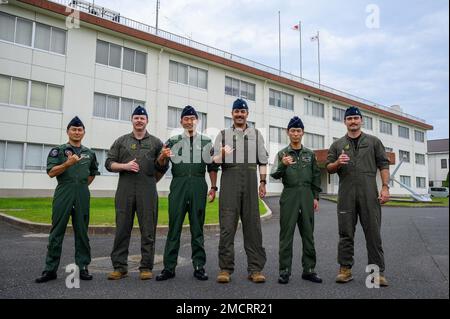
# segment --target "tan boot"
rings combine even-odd
[[[109,273],[107,278],[109,279],[107,280],[119,280],[123,278],[127,277],[127,272],[114,271],[110,273]]]
[[[266,280],[265,276],[260,272],[252,272],[248,277],[248,279],[255,283],[264,283]]]
[[[230,273],[226,271],[220,271],[217,277],[217,282],[220,283],[229,283],[231,280]]]
[[[153,273],[151,271],[145,270],[144,271],[140,271],[140,279],[143,280],[149,280],[153,278]]]
[[[351,268],[344,267],[340,267],[339,273],[338,274],[336,278],[336,283],[346,283],[352,280],[353,280],[351,269]]]

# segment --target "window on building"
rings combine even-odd
[[[447,159],[441,159],[441,169],[447,169]]]
[[[136,100],[114,96],[98,93],[94,93],[94,102],[93,115],[96,117],[112,119],[124,121],[130,121],[133,110],[139,105],[145,108],[145,102],[143,101]]]
[[[14,42],[15,29],[16,17],[13,16],[2,12],[0,12],[0,39],[5,41]]]
[[[31,86],[31,93],[30,106],[35,107],[53,110],[62,110],[62,87],[60,87],[40,82],[32,81]]]
[[[23,149],[24,145],[23,143],[11,142],[6,142],[5,144],[5,148],[4,163],[3,168],[6,169],[21,170],[23,165]]]
[[[126,48],[124,46],[123,51],[123,69],[144,74],[146,73],[146,54],[132,49]]]
[[[41,82],[32,81],[0,75],[0,103],[15,105],[36,107],[51,110],[62,110],[62,103],[63,87],[53,85]],[[30,101],[28,103],[28,91],[31,87]]]
[[[407,186],[411,187],[411,177],[409,176],[400,175],[400,182],[406,185]]]
[[[109,54],[108,65],[111,66],[119,68],[121,67],[121,58],[122,50],[121,46],[115,44],[109,43]]]
[[[410,152],[402,150],[399,150],[399,157],[400,161],[402,158],[405,163],[409,163],[410,161]]]
[[[96,63],[102,64],[124,69],[130,71],[143,74],[146,74],[146,66],[147,54],[133,49],[128,48],[101,40],[97,40],[96,57]]]
[[[205,70],[170,60],[169,65],[169,80],[175,82],[204,89],[207,89],[207,70]]]
[[[7,104],[9,103],[10,95],[11,81],[11,77],[3,76],[5,75],[0,75],[0,103],[4,103]]]
[[[25,170],[45,171],[46,167],[47,157],[50,151],[53,146],[48,145],[38,144],[27,143],[26,145],[25,168]]]
[[[399,137],[405,138],[409,139],[409,128],[402,126],[399,125],[398,128],[398,133]]]
[[[392,135],[392,123],[387,122],[382,120],[380,120],[380,132],[385,134]]]
[[[172,129],[181,127],[180,122],[182,111],[182,109],[180,108],[173,107],[169,106],[168,109],[168,120],[167,124],[168,128],[172,128]],[[207,117],[206,113],[199,112],[197,111],[198,116],[197,129],[198,131],[203,132],[207,129]]]
[[[416,130],[415,131],[415,141],[420,142],[422,142],[423,143],[425,139],[425,135],[424,132]]]
[[[304,99],[305,103],[305,114],[311,116],[324,118],[324,105],[325,104],[314,101],[308,99]]]
[[[345,110],[344,109],[336,108],[338,107],[333,107],[333,121],[342,122],[344,121],[345,114]]]
[[[6,142],[4,141],[0,141],[0,169],[4,169],[5,163],[5,158],[6,146]]]
[[[422,154],[415,153],[415,163],[419,165],[425,165],[425,156],[426,155]]]
[[[362,127],[368,130],[373,130],[373,120],[372,118],[367,116],[363,116],[363,122]]]
[[[27,106],[28,88],[28,81],[16,78],[12,78],[12,83],[10,97],[10,104],[16,105]]]
[[[294,110],[294,96],[283,92],[271,89],[269,89],[269,104],[272,106],[278,107],[290,110]]]
[[[36,23],[35,32],[35,46],[36,48],[61,54],[65,54],[66,48],[66,31],[58,28],[46,25],[40,23]]]
[[[255,101],[255,84],[236,79],[226,76],[225,79],[225,94],[228,95],[239,97],[250,100]]]
[[[424,177],[416,177],[416,187],[419,188],[426,188],[426,178]]]
[[[66,31],[62,29],[47,25],[4,13],[0,11],[0,40],[3,40],[43,50],[61,54],[65,54],[66,48]]]
[[[274,126],[270,126],[269,129],[269,141],[273,143],[277,143],[283,145],[287,145],[289,142],[288,136],[287,136],[285,128],[276,127]]]
[[[17,18],[16,23],[15,39],[15,43],[22,44],[22,45],[31,46],[32,44],[32,34],[33,24],[31,21],[20,18]]]
[[[303,139],[303,143],[307,148],[314,149],[324,149],[324,141],[325,137],[324,136],[310,133],[305,133]]]

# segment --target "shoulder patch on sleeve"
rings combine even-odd
[[[57,148],[52,148],[49,153],[49,157],[58,157],[59,151],[59,149]]]

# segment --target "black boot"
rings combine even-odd
[[[289,281],[289,275],[287,274],[280,274],[278,281],[278,283],[283,284],[287,284]]]
[[[199,280],[203,281],[208,280],[208,277],[204,269],[202,268],[200,269],[198,269],[194,270],[194,274],[193,274],[195,278],[197,278]]]
[[[175,277],[175,272],[170,271],[165,269],[163,269],[161,273],[157,276],[156,277],[156,281],[164,281]]]
[[[305,274],[306,273],[302,274],[302,279],[310,281],[316,283],[322,283],[322,279],[315,273],[309,273]]]
[[[43,283],[48,282],[48,281],[57,279],[57,273],[52,271],[44,271],[40,277],[35,280],[36,283]]]
[[[83,280],[92,280],[93,278],[94,277],[90,274],[89,273],[87,268],[83,269],[81,269],[80,272],[80,279]]]

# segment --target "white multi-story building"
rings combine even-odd
[[[67,142],[66,125],[73,116],[78,115],[86,125],[86,134],[83,144],[95,150],[101,165],[102,176],[97,177],[91,188],[95,194],[111,194],[117,184],[117,175],[108,173],[103,166],[106,152],[117,137],[131,131],[130,114],[135,105],[144,104],[149,113],[149,132],[165,141],[179,124],[180,109],[190,103],[201,113],[201,129],[214,138],[218,130],[230,125],[231,105],[238,95],[249,102],[249,121],[263,132],[272,159],[278,149],[288,143],[284,130],[291,116],[299,115],[306,125],[304,145],[315,150],[319,161],[323,167],[327,149],[334,139],[343,136],[346,131],[343,121],[344,110],[350,105],[359,106],[365,116],[365,132],[380,137],[393,159],[406,156],[407,162],[402,165],[397,177],[420,193],[425,193],[428,182],[427,151],[427,131],[433,128],[424,121],[404,113],[396,107],[385,107],[331,88],[311,82],[203,44],[127,19],[116,12],[80,1],[9,0],[0,5],[0,196],[50,194],[56,183],[45,174],[46,157],[51,146]],[[322,187],[325,193],[337,193],[337,177],[331,176],[322,167]],[[281,183],[269,180],[268,191],[273,193],[281,190]],[[170,181],[170,173],[159,184],[159,191],[167,191]],[[390,191],[396,195],[406,192],[396,184]]]
[[[443,182],[446,181],[449,170],[450,159],[449,158],[449,139],[439,139],[435,140],[428,140],[428,153],[427,151],[428,159],[429,183],[429,187],[441,187]]]

